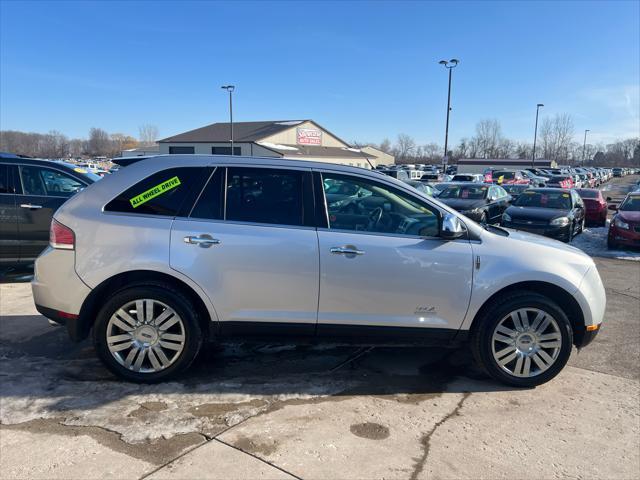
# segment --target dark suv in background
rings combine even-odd
[[[0,153],[0,268],[15,267],[32,263],[44,248],[48,245],[50,224],[53,214],[68,198],[100,178],[84,169],[68,163],[20,157],[12,154]]]

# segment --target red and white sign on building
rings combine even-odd
[[[322,131],[315,129],[301,128],[297,128],[297,144],[310,145],[322,145]]]

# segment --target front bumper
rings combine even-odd
[[[552,238],[565,241],[569,240],[570,230],[570,226],[555,227],[548,224],[540,225],[524,225],[519,222],[516,223],[512,222],[501,221],[501,226],[530,233],[541,235]]]
[[[619,228],[613,225],[609,229],[608,235],[608,239],[610,243],[632,247],[640,248],[640,232],[636,232],[634,229],[639,227],[634,225],[632,225],[630,230]]]

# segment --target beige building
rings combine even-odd
[[[378,154],[386,155],[384,152],[353,148],[347,143],[312,120],[284,120],[286,121],[233,122],[233,155],[276,157],[343,164],[366,168],[374,168],[378,163],[385,164],[394,163],[387,158],[378,160]],[[159,140],[159,154],[213,154],[232,155],[230,143],[231,133],[229,123],[217,123]]]

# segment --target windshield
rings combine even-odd
[[[460,185],[452,185],[447,187],[439,194],[439,198],[447,198],[454,199],[452,198],[465,199],[484,199],[488,190],[488,186]]]
[[[619,207],[619,211],[640,211],[640,196],[628,196]]]
[[[515,206],[526,207],[533,207],[571,210],[571,202],[569,193],[550,191],[524,191],[517,199],[514,203]]]

